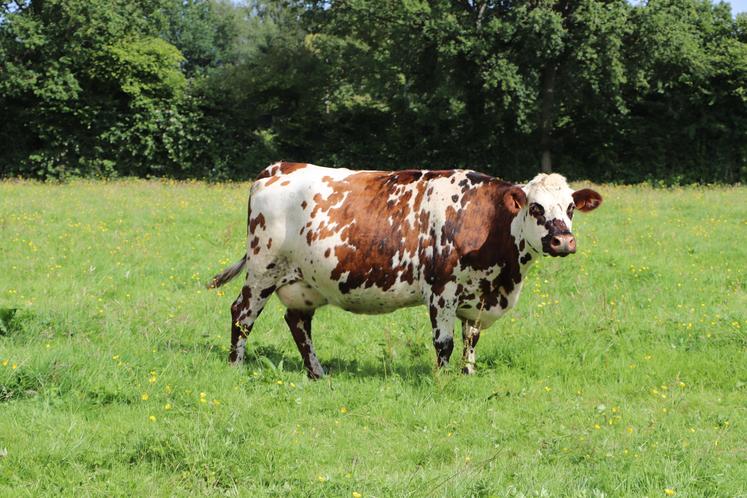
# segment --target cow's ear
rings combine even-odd
[[[572,195],[576,208],[577,209],[583,212],[587,212],[596,209],[602,202],[602,196],[594,190],[586,188],[586,189],[577,190]]]
[[[527,198],[525,192],[519,187],[514,186],[506,190],[503,197],[503,201],[506,208],[512,215],[516,215],[527,203]]]

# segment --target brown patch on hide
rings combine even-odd
[[[454,175],[454,171],[431,171],[405,170],[396,172],[359,172],[337,181],[329,177],[321,178],[334,191],[325,198],[320,193],[314,194],[311,218],[324,213],[324,222],[306,238],[309,245],[315,242],[338,234],[343,243],[332,248],[339,262],[331,274],[331,279],[340,281],[346,273],[348,278],[338,286],[345,294],[356,288],[376,286],[384,290],[391,288],[397,280],[413,282],[418,269],[408,260],[419,257],[420,236],[429,232],[430,214],[422,209],[429,180]],[[400,263],[392,268],[392,261],[396,254]],[[410,223],[407,218],[412,214],[415,210],[414,222]]]
[[[345,294],[356,288],[376,286],[384,290],[391,288],[396,282],[399,275],[402,280],[414,281],[414,267],[404,260],[417,257],[420,236],[428,231],[429,216],[421,211],[417,213],[412,225],[407,219],[412,209],[420,210],[427,184],[427,178],[446,175],[446,172],[422,172],[415,169],[391,173],[381,172],[364,172],[356,173],[340,181],[327,181],[335,191],[324,200],[318,193],[314,198],[316,204],[313,210],[325,212],[329,224],[335,226],[336,230],[320,230],[319,239],[338,234],[343,243],[333,248],[339,263],[331,274],[331,279],[339,281],[347,272],[347,280],[339,283],[340,290]],[[400,263],[393,268],[392,261],[396,254]]]
[[[268,179],[265,183],[265,186],[269,186],[278,181],[281,180],[284,175],[288,175],[300,169],[304,168],[309,164],[305,163],[281,162],[264,169],[256,178],[256,181]],[[285,181],[280,185],[287,185],[289,181]]]
[[[249,232],[253,234],[259,225],[263,230],[266,228],[266,224],[264,216],[261,212],[258,215],[249,221]]]

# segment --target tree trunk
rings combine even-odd
[[[552,136],[554,119],[555,97],[555,81],[557,69],[554,63],[550,62],[545,67],[542,74],[541,88],[540,131],[540,146],[542,151],[541,166],[542,173],[552,173],[552,159],[551,155],[552,143]]]
[[[541,160],[541,171],[548,174],[552,172],[552,161],[551,154],[550,150],[543,148]]]

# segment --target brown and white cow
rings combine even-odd
[[[590,211],[598,207],[603,198],[591,189],[571,190],[562,176],[541,174],[525,185],[515,185],[469,170],[356,171],[325,168],[309,164],[280,162],[267,167],[252,184],[249,203],[247,252],[241,260],[215,277],[209,287],[222,286],[245,268],[248,274],[240,294],[232,306],[231,363],[243,362],[247,335],[273,292],[287,308],[285,317],[311,379],[325,374],[312,345],[311,322],[315,309],[329,303],[355,313],[383,313],[407,306],[428,305],[438,366],[446,365],[452,353],[455,320],[461,319],[464,344],[464,373],[475,372],[475,348],[481,332],[515,305],[530,264],[541,255],[564,256],[577,250],[570,226],[574,210]]]

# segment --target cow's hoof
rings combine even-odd
[[[237,353],[233,352],[228,355],[228,362],[229,366],[234,367],[238,367],[242,365],[243,363],[243,357],[238,357]]]
[[[474,375],[476,372],[474,365],[465,365],[462,369],[462,373],[466,375]]]
[[[318,380],[324,377],[325,374],[323,370],[321,372],[318,372],[307,370],[307,377],[311,380]]]

